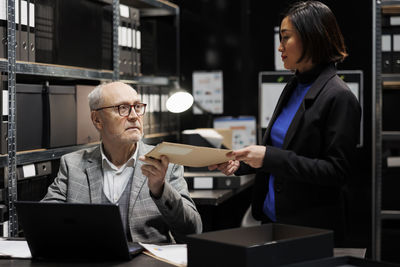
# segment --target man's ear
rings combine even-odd
[[[102,120],[97,111],[91,111],[91,119],[93,123],[93,124],[97,130],[101,130],[102,128]]]

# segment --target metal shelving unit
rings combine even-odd
[[[372,137],[372,162],[373,166],[372,181],[372,194],[373,198],[372,217],[372,258],[375,260],[381,260],[382,220],[396,220],[400,219],[400,210],[382,210],[382,177],[383,165],[382,160],[383,141],[396,141],[400,140],[400,131],[382,131],[382,112],[383,90],[391,90],[400,88],[400,74],[395,73],[387,74],[382,74],[382,45],[381,41],[382,31],[382,15],[400,15],[400,1],[387,1],[373,0],[373,67],[372,71],[373,75],[373,89],[372,130],[373,128]]]
[[[7,52],[8,58],[7,63],[8,85],[9,104],[8,123],[8,158],[7,162],[8,168],[8,181],[4,184],[8,184],[8,204],[9,218],[8,235],[12,237],[17,236],[18,228],[18,223],[16,211],[14,204],[15,200],[17,200],[17,188],[16,165],[16,88],[16,36],[15,13],[15,0],[8,0],[7,10],[8,14],[7,29],[7,35],[8,39]]]
[[[98,0],[98,1],[112,5],[113,11],[113,70],[102,70],[82,68],[78,67],[16,61],[16,38],[15,11],[14,9],[16,0],[7,0],[7,9],[8,17],[7,26],[8,47],[8,59],[0,59],[0,72],[7,72],[8,78],[9,111],[8,114],[8,154],[0,155],[0,168],[7,168],[7,174],[5,183],[8,187],[8,201],[9,215],[8,236],[13,237],[17,236],[18,230],[18,221],[14,203],[17,199],[17,184],[16,169],[17,165],[22,165],[37,162],[58,159],[64,154],[75,151],[79,149],[96,145],[96,143],[50,149],[46,149],[31,151],[16,152],[16,75],[28,75],[50,77],[64,79],[75,79],[104,81],[119,80],[129,83],[144,86],[171,86],[173,81],[177,80],[180,72],[179,65],[179,7],[173,4],[163,0]],[[119,3],[139,8],[143,17],[168,16],[174,16],[176,21],[177,41],[176,47],[177,53],[177,77],[142,76],[136,77],[120,76],[119,67],[118,29],[119,25]],[[147,135],[143,139],[153,141],[172,136],[177,136],[176,132],[172,133],[163,133]]]

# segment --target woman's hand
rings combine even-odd
[[[229,161],[224,163],[207,166],[210,171],[217,169],[226,175],[229,176],[233,175],[238,169],[240,164],[239,161],[235,160],[229,160]]]
[[[258,168],[262,167],[263,162],[266,151],[266,146],[252,145],[238,150],[233,151],[226,156],[234,156],[236,161],[242,161],[248,165],[254,168]]]

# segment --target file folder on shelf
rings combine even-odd
[[[33,62],[35,62],[36,58],[35,55],[36,51],[35,38],[35,0],[29,0],[28,13],[28,61]]]
[[[0,118],[1,125],[0,126],[0,154],[6,154],[8,150],[7,144],[7,140],[8,118],[7,119],[8,113],[8,84],[7,80],[8,78],[6,74],[1,73],[0,76],[0,91],[1,89],[0,98],[0,111],[2,112]]]
[[[400,73],[400,30],[393,30],[392,39],[393,37],[392,58],[392,71],[395,73]]]
[[[50,175],[52,171],[51,161],[46,161],[44,162],[40,162],[29,164],[18,166],[17,167],[17,179],[20,180],[42,176]]]
[[[6,0],[0,0],[0,36],[1,40],[0,45],[0,58],[7,58],[7,4]]]
[[[145,114],[143,118],[143,130],[145,134],[150,134],[150,117],[152,116],[151,111],[149,97],[149,92],[148,94],[149,89],[146,87],[141,87],[141,98],[142,102],[147,104]]]
[[[118,42],[120,53],[120,73],[124,75],[132,75],[131,68],[128,66],[132,66],[131,51],[131,47],[130,49],[128,42],[129,38],[132,44],[132,35],[129,35],[130,31],[129,30],[131,26],[130,21],[130,14],[129,7],[125,5],[120,5],[120,24],[118,32]]]
[[[112,69],[112,12],[111,5],[101,1],[61,0],[35,0],[34,4],[35,20],[35,25],[34,29],[35,37],[35,58],[36,62],[64,65],[97,69]]]
[[[23,61],[28,61],[28,54],[29,54],[28,50],[29,42],[28,44],[29,35],[28,14],[28,10],[29,6],[27,0],[20,0],[20,43],[19,47],[20,55],[20,60]]]
[[[132,51],[131,49],[132,57],[132,72],[134,76],[140,76],[141,74],[140,50],[141,46],[140,18],[140,13],[138,9],[131,7],[130,8],[130,14],[132,29],[131,31],[132,35],[132,47],[131,45]]]
[[[161,118],[160,105],[160,95],[159,93],[160,91],[158,87],[149,87],[149,111],[150,111],[149,115],[150,129],[150,133],[159,133],[160,131]]]
[[[242,178],[245,176],[226,176],[219,172],[212,172],[208,171],[206,172],[185,172],[184,177],[188,185],[188,190],[199,189],[234,189],[239,188],[242,182]]]
[[[35,58],[36,62],[47,63],[55,63],[55,24],[54,17],[56,6],[56,1],[52,0],[36,0],[35,5]]]
[[[16,48],[15,46],[16,52],[16,60],[21,60],[21,48],[20,50],[21,42],[21,28],[20,21],[21,23],[20,14],[20,4],[21,0],[15,0],[15,25],[16,43]]]
[[[385,73],[391,73],[392,71],[392,37],[389,31],[390,30],[383,30],[382,39],[382,72]]]
[[[169,112],[166,107],[166,102],[168,98],[168,94],[162,92],[160,95],[160,103],[161,101],[160,112],[161,116],[160,117],[160,131],[163,132],[168,132],[171,130],[169,126],[170,123],[169,118]],[[163,88],[161,88],[161,91],[163,91]]]
[[[102,31],[102,69],[112,69],[113,63],[113,33],[112,24],[113,26],[112,18],[113,17],[108,14],[112,14],[112,6],[105,6],[103,10]]]

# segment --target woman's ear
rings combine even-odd
[[[91,111],[91,119],[93,123],[93,124],[97,130],[101,130],[102,128],[102,120],[97,111]]]

